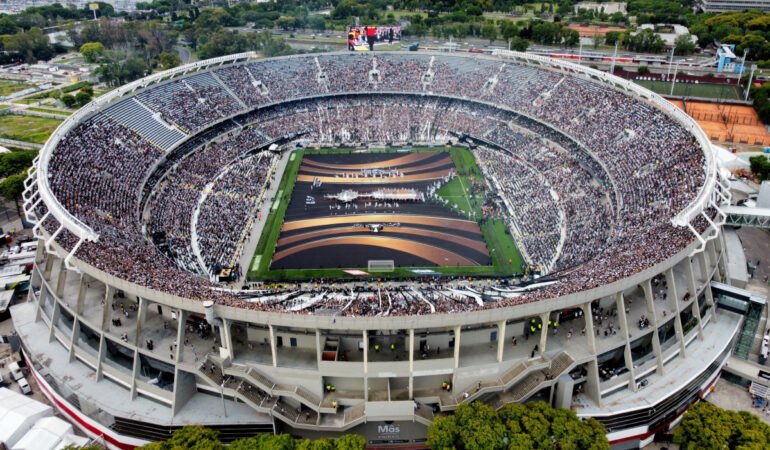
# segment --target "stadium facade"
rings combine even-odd
[[[717,380],[743,323],[742,309],[712,292],[711,282],[728,280],[720,205],[730,201],[706,136],[690,118],[660,97],[629,82],[586,68],[537,56],[501,51],[492,56],[376,53],[372,56],[339,54],[259,60],[251,53],[199,62],[145,78],[106,94],[65,121],[43,148],[27,181],[24,208],[39,241],[29,300],[12,308],[13,321],[23,342],[24,357],[46,396],[84,431],[116,448],[132,448],[190,423],[221,429],[224,440],[274,430],[310,436],[357,432],[373,444],[421,443],[433,418],[466,402],[483,401],[497,408],[506,403],[542,400],[602,421],[615,448],[638,448],[672,427],[691,403],[706,396]],[[518,291],[503,280],[444,280],[433,292],[411,280],[402,283],[431,309],[425,314],[356,314],[343,307],[309,311],[282,309],[276,297],[310,288],[306,285],[265,287],[250,300],[199,283],[191,290],[179,285],[192,280],[157,267],[174,263],[160,252],[139,258],[132,251],[150,252],[149,238],[133,238],[121,221],[137,222],[160,178],[186,153],[246,123],[250,114],[294,101],[350,95],[405,95],[416,105],[436,97],[447,100],[456,114],[466,102],[520,116],[584,149],[603,170],[612,196],[615,221],[603,258],[591,258],[550,275],[557,283]],[[620,146],[645,137],[639,131],[671,127],[671,137],[685,132],[697,155],[697,164],[663,168],[665,158],[653,158],[624,180],[609,160],[613,150],[594,148],[579,128],[600,118],[611,120]],[[72,133],[89,133],[94,123],[103,130],[109,120],[139,136],[133,140],[112,136],[99,148],[124,170],[110,174],[107,190],[75,180],[76,170],[97,171],[104,168],[67,166],[56,152],[77,151],[68,147]],[[196,90],[211,101],[213,89],[235,100],[229,110],[220,99],[205,115],[181,116],[158,105],[157,99],[172,98],[179,89],[188,97]],[[267,132],[263,144],[308,133],[305,143],[334,141],[299,118],[284,118],[308,112],[301,104],[278,113],[281,135]],[[646,217],[658,215],[666,220],[621,242],[624,215],[633,213],[636,189],[653,189]],[[602,96],[617,96],[654,119],[655,123],[617,122],[623,108],[597,113]],[[160,156],[136,167],[123,161],[136,142],[151,143]],[[436,309],[429,299],[438,289],[475,300],[458,308]],[[444,144],[448,133],[419,134],[413,127],[402,140]],[[562,98],[584,109],[562,123],[558,111],[548,118]],[[248,99],[223,71],[240,69],[254,95]],[[346,72],[355,66],[360,80],[347,85],[332,71]],[[674,190],[692,193],[677,204],[660,206]],[[70,190],[73,186],[110,197],[103,202]],[[399,69],[398,82],[385,87],[389,67]],[[109,209],[126,190],[128,209]],[[505,83],[538,91],[507,94]],[[356,144],[382,144],[381,139],[358,135]],[[668,176],[681,176],[669,193],[664,190]],[[95,211],[82,207],[86,197],[96,202]],[[382,285],[369,289],[380,303]],[[482,142],[496,135],[485,131],[475,141]],[[687,179],[697,180],[697,187],[684,188]],[[566,230],[572,216],[561,216]]]

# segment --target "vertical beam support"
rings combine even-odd
[[[134,344],[137,348],[141,346],[140,342],[142,331],[143,322],[147,314],[148,301],[147,301],[142,297],[138,297],[139,303],[137,310],[135,330]]]
[[[698,336],[700,340],[704,340],[703,325],[702,318],[700,314],[700,309],[699,305],[697,288],[691,259],[689,257],[683,262],[685,269],[688,287],[688,292],[690,295],[691,306],[693,315],[697,318]]]
[[[79,281],[79,286],[77,299],[75,309],[75,313],[80,316],[83,312],[83,310],[85,299],[89,285],[88,275],[84,273],[81,273]]]
[[[59,270],[56,282],[55,289],[56,296],[62,299],[68,273],[63,259],[58,259]]]
[[[273,367],[277,367],[277,351],[274,327],[273,325],[268,325],[270,344],[271,353],[272,359],[272,363]]]
[[[665,273],[665,277],[667,284],[668,296],[672,303],[672,307],[675,315],[674,322],[677,339],[679,341],[680,353],[680,357],[685,358],[685,346],[683,328],[681,321],[678,296],[673,269],[669,268]]]
[[[101,330],[106,332],[109,328],[112,318],[112,309],[114,298],[115,292],[115,288],[109,285],[104,285],[106,286],[104,298],[103,303],[103,314],[101,326]]]
[[[97,382],[101,381],[103,377],[103,372],[102,368],[104,363],[106,352],[106,339],[104,333],[100,333],[100,340],[98,353],[97,357],[97,361],[96,376],[95,378]]]
[[[454,367],[455,369],[459,368],[460,353],[461,337],[461,327],[457,325],[454,329],[454,338],[455,342],[454,347]]]
[[[540,315],[542,326],[539,344],[538,349],[539,347],[539,356],[544,356],[546,348],[547,341],[548,327],[548,323],[551,313],[547,312]]]
[[[317,363],[320,363],[322,360],[322,356],[321,337],[320,330],[316,328],[315,333],[315,337],[316,349]]]
[[[500,363],[503,361],[504,349],[505,344],[506,324],[505,320],[504,320],[497,323],[498,336],[497,351],[497,362]]]
[[[231,328],[232,322],[230,319],[221,318],[222,322],[220,326],[221,341],[221,345],[226,349],[229,360],[231,361],[235,358],[232,337],[232,332]]]
[[[624,358],[626,366],[630,373],[629,384],[629,388],[634,392],[638,391],[635,380],[635,370],[632,357],[630,344],[629,329],[625,308],[625,304],[622,291],[615,294],[616,308],[617,309],[620,329],[625,342],[624,349]]]
[[[185,331],[186,323],[189,313],[185,310],[180,310],[177,312],[176,347],[174,350],[174,358],[177,363],[184,361],[184,349]]]
[[[414,369],[414,329],[409,329],[409,348],[408,352],[409,362],[409,399],[413,399],[413,391]]]
[[[664,373],[664,362],[659,333],[659,328],[660,324],[658,323],[651,283],[650,279],[643,281],[641,285],[644,294],[645,300],[653,329],[652,343],[653,347],[653,351],[656,357],[657,363],[657,374],[662,376]]]
[[[596,355],[597,351],[594,326],[592,313],[591,306],[591,302],[587,302],[579,306],[583,312],[584,319],[585,325],[586,336],[586,340],[589,351],[592,355]]]
[[[369,349],[368,330],[363,330],[362,333],[364,356],[363,366],[364,372],[364,389],[365,401],[368,401],[369,397],[368,376],[368,353]]]

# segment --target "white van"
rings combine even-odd
[[[32,393],[32,390],[29,384],[26,379],[26,378],[22,377],[21,379],[17,380],[20,389],[23,394],[27,395]]]
[[[20,380],[20,379],[24,378],[24,376],[18,364],[18,362],[14,362],[9,365],[9,368],[11,372],[12,378],[16,381]]]

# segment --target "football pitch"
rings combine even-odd
[[[482,208],[489,194],[484,178],[470,150],[459,147],[433,147],[435,148],[341,149],[295,150],[290,156],[247,273],[248,280],[297,281],[321,277],[351,279],[365,273],[382,278],[418,277],[426,275],[508,276],[523,273],[521,256],[503,220],[494,216],[484,217]],[[368,262],[375,260],[394,261],[393,271],[372,273],[368,272]]]
[[[733,84],[728,85],[724,84],[707,84],[675,83],[674,88],[673,95],[683,97],[695,97],[717,99],[729,99],[733,100],[742,99],[742,94],[739,88]],[[636,83],[661,95],[671,95],[671,83],[662,81],[638,80],[632,80]]]

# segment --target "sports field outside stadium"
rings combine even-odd
[[[290,156],[247,274],[249,280],[302,280],[321,277],[352,278],[345,270],[356,269],[366,272],[368,260],[394,260],[395,268],[392,272],[376,273],[378,277],[415,277],[428,273],[475,276],[506,276],[520,274],[523,268],[522,258],[504,221],[496,214],[489,214],[489,189],[472,153],[468,149],[459,147],[403,148],[372,149],[330,148],[311,150],[295,150]],[[438,186],[434,196],[426,197],[424,201],[380,202],[364,199],[348,202],[327,198],[345,191],[363,194],[399,189],[425,193]],[[362,170],[397,170],[397,176],[366,177]]]

